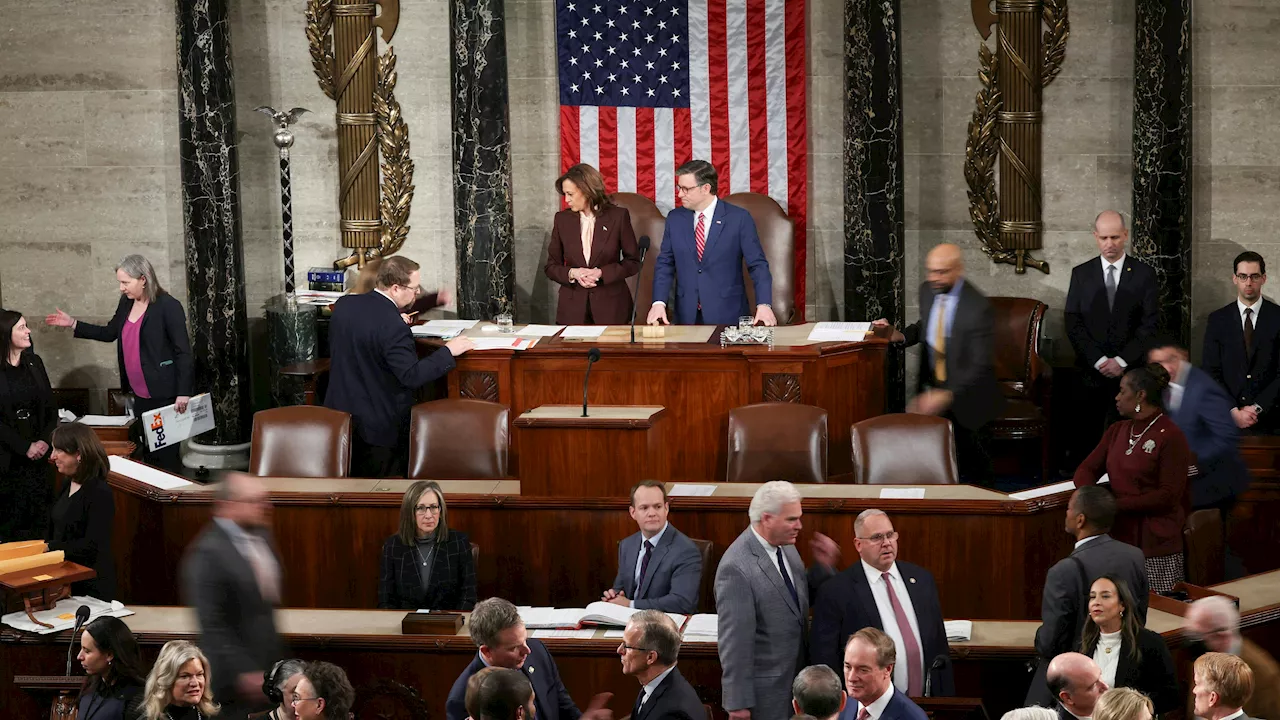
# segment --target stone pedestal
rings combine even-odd
[[[302,405],[304,389],[300,380],[280,375],[280,369],[294,363],[316,360],[318,347],[317,324],[320,308],[314,305],[300,305],[283,294],[272,297],[266,304],[265,311],[267,320],[269,357],[268,363],[273,406]]]

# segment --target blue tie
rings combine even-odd
[[[797,609],[800,609],[797,590],[791,578],[786,564],[784,560],[781,546],[776,548],[777,561],[785,584],[790,594]]]

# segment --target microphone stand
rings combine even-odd
[[[638,308],[636,304],[640,280],[639,272],[636,276],[636,283],[632,293],[633,297],[633,306],[630,318],[630,343],[635,344],[635,323]],[[638,242],[641,270],[643,270],[644,260],[651,242],[649,236],[642,236]]]

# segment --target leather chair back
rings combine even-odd
[[[1187,581],[1192,584],[1204,587],[1222,582],[1225,574],[1225,555],[1223,522],[1220,511],[1215,508],[1208,508],[1189,513],[1184,528],[1184,535],[1186,570]]]
[[[136,397],[132,392],[127,392],[120,388],[108,389],[107,400],[107,414],[113,416],[127,416],[136,417],[134,409]]]
[[[713,542],[708,540],[689,538],[698,549],[702,565],[699,589],[699,599],[697,613],[715,613],[714,590],[715,569],[712,565]]]
[[[411,442],[408,477],[412,479],[493,479],[507,477],[508,462],[509,409],[501,404],[480,400],[451,398],[422,403],[413,407],[411,418]]]
[[[852,458],[854,482],[858,484],[886,485],[891,484],[959,484],[953,430],[950,421],[939,417],[903,413],[878,416],[854,424],[851,429]]]
[[[730,409],[728,422],[727,482],[765,482],[778,479],[785,479],[797,483],[824,483],[827,475],[828,428],[826,411],[814,406],[791,403],[759,403]]]
[[[1005,396],[1009,398],[1033,400],[1036,389],[1042,377],[1047,374],[1047,363],[1040,357],[1039,348],[1043,319],[1048,305],[1032,298],[1004,297],[990,297],[994,318],[993,339],[994,363],[996,378]]]
[[[319,406],[302,405],[277,408],[259,411],[254,415],[250,456],[250,474],[262,477],[344,478],[349,476],[351,457],[351,419],[348,413]]]
[[[636,298],[637,322],[642,324],[649,308],[653,301],[652,297],[654,262],[660,251],[665,228],[665,218],[653,201],[637,193],[619,192],[611,196],[614,204],[627,209],[630,215],[632,227],[638,241],[641,236],[650,236],[651,244],[640,273],[627,279],[628,285]]]
[[[729,195],[723,198],[726,202],[746,209],[754,220],[769,266],[772,278],[772,307],[780,326],[789,324],[795,319],[794,294],[795,281],[794,262],[795,246],[794,227],[791,219],[776,201],[766,194],[744,192]],[[756,306],[755,291],[744,262],[744,278],[750,308]]]

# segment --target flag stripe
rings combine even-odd
[[[789,206],[787,160],[786,65],[786,34],[785,11],[786,0],[765,0],[765,46],[767,106],[773,110],[768,112],[767,123],[768,184],[770,195],[779,200],[785,212]]]
[[[677,163],[674,146],[674,110],[670,108],[654,108],[655,172],[656,193],[654,197],[655,203],[664,215],[674,207],[674,171]]]
[[[709,117],[711,140],[711,163],[717,167],[719,179],[719,194],[726,195],[732,193],[729,123],[729,83],[728,79],[726,26],[727,20],[726,0],[708,0]]]
[[[572,106],[561,106],[560,113],[561,143],[562,148],[561,155],[561,173],[565,172],[572,166],[580,162],[579,113],[579,108]]]
[[[751,171],[750,100],[748,87],[747,18],[746,0],[726,0],[726,54],[728,87],[728,128],[731,163],[728,171],[720,170],[721,177],[729,175],[733,192],[751,191]]]
[[[674,108],[673,115],[674,140],[673,142],[675,166],[679,166],[691,159],[691,111],[686,108]],[[678,198],[673,167],[672,179],[671,183],[665,186],[659,185],[658,192],[666,195],[676,201]]]
[[[580,111],[579,124],[580,146],[580,162],[599,168],[598,120],[599,108],[592,106],[581,106]]]
[[[749,134],[750,140],[746,147],[750,153],[750,168],[749,183],[752,192],[768,194],[770,190],[768,168],[769,147],[768,136],[768,107],[765,40],[766,36],[765,13],[765,0],[747,0],[745,37],[749,48],[747,74],[748,88]]]
[[[712,154],[710,120],[709,62],[707,41],[708,35],[708,15],[707,0],[690,0],[688,7],[689,19],[690,75],[690,110],[693,123],[692,130],[692,145],[690,153],[692,158],[710,159]]]
[[[635,168],[634,191],[649,198],[655,197],[655,150],[654,135],[655,125],[654,108],[635,108]]]
[[[636,107],[618,107],[616,111],[617,133],[617,179],[616,186],[618,192],[636,192]]]
[[[786,108],[788,124],[788,200],[789,214],[793,220],[796,251],[794,269],[796,322],[804,322],[806,297],[807,243],[807,119],[805,101],[805,69],[804,54],[806,37],[804,3],[791,1],[787,3],[786,11],[787,99]]]
[[[617,191],[618,163],[618,144],[617,107],[600,107],[598,119],[599,163],[597,167],[605,181],[606,192],[611,194]]]

